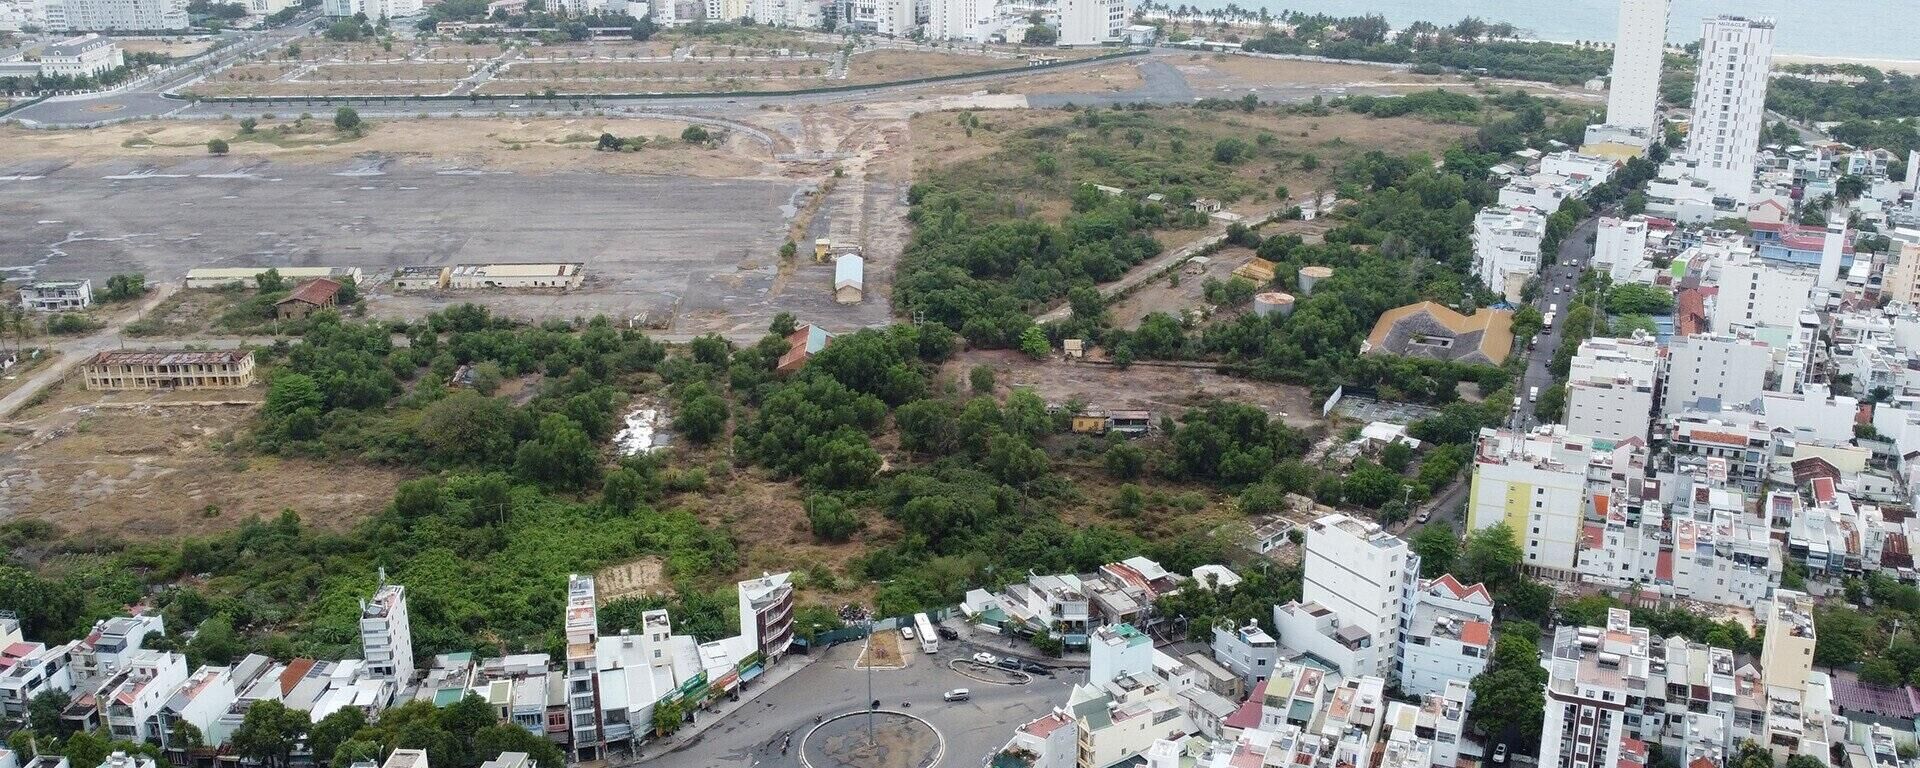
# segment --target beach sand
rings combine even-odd
[[[1773,62],[1776,67],[1791,64],[1859,64],[1875,68],[1885,72],[1897,71],[1912,75],[1920,74],[1920,60],[1908,59],[1885,59],[1785,54],[1776,54],[1773,58]]]

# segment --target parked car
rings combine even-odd
[[[1021,670],[1028,673],[1049,676],[1053,676],[1053,670],[1049,667],[1036,663],[1029,662],[1021,664]]]
[[[902,627],[900,630],[900,635],[903,640],[912,641],[916,639],[915,631],[909,627]]]
[[[1418,516],[1417,521],[1422,524],[1428,523],[1431,519],[1431,511],[1424,511]]]
[[[1009,658],[1000,658],[996,665],[1004,669],[1016,671],[1021,670],[1022,664],[1019,660]]]
[[[994,665],[999,659],[995,655],[984,652],[977,652],[972,657],[972,661],[978,664],[985,665]]]
[[[1492,761],[1497,764],[1504,764],[1508,756],[1508,746],[1503,743],[1496,746],[1492,756]]]
[[[951,628],[942,625],[936,627],[937,633],[941,639],[950,640],[959,640],[959,633]]]
[[[954,702],[965,701],[970,698],[970,691],[965,688],[958,688],[946,692],[942,698],[947,702]]]

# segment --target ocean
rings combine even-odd
[[[1672,0],[1668,36],[1677,45],[1699,39],[1699,19],[1721,14],[1774,18],[1777,54],[1920,60],[1920,0]],[[1395,27],[1422,20],[1446,24],[1468,16],[1514,24],[1529,37],[1553,41],[1612,40],[1615,34],[1618,0],[1302,0],[1235,0],[1241,6],[1344,16],[1370,14],[1384,15]],[[1189,5],[1207,9],[1225,6],[1229,0],[1184,0]],[[1163,0],[1177,7],[1181,0]]]

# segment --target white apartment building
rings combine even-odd
[[[86,31],[161,31],[187,29],[189,23],[185,0],[44,0],[43,10],[48,30],[55,32]]]
[[[1736,215],[1740,206],[1730,201],[1724,208],[1716,199],[1717,192],[1705,181],[1694,176],[1699,166],[1675,157],[1661,168],[1658,177],[1648,182],[1645,194],[1648,214],[1687,224],[1702,224],[1723,216]]]
[[[1562,626],[1555,631],[1548,662],[1549,678],[1545,693],[1546,703],[1539,755],[1540,765],[1558,768],[1612,768],[1620,764],[1622,748],[1630,730],[1626,718],[1629,699],[1637,700],[1646,694],[1651,642],[1646,629],[1631,627],[1628,610],[1610,609],[1605,628]]]
[[[1573,434],[1563,425],[1547,425],[1526,433],[1491,429],[1481,430],[1475,457],[1468,504],[1468,530],[1475,531],[1506,523],[1523,549],[1525,566],[1571,572],[1577,562],[1590,465],[1607,455],[1594,453],[1591,438]]]
[[[1659,89],[1670,7],[1667,0],[1620,0],[1609,86],[1605,124],[1652,139],[1663,134],[1657,112]]]
[[[1649,224],[1645,216],[1636,216],[1626,220],[1602,215],[1597,225],[1595,247],[1590,268],[1606,272],[1616,285],[1629,282],[1637,267],[1647,259]]]
[[[173,735],[179,723],[192,724],[202,735],[203,740],[215,732],[215,726],[220,717],[229,711],[237,697],[233,668],[223,666],[202,666],[186,679],[184,684],[166,702],[162,717],[163,724],[162,733],[169,749],[185,751],[187,745],[176,742]],[[208,741],[207,746],[220,746]]]
[[[1453,575],[1447,574],[1431,580],[1425,580],[1414,594],[1407,613],[1409,621],[1400,649],[1398,678],[1402,691],[1414,696],[1446,693],[1451,684],[1472,679],[1485,670],[1492,652],[1493,601],[1489,592],[1483,584],[1463,585]]]
[[[1419,561],[1404,541],[1384,531],[1379,525],[1335,513],[1308,524],[1303,555],[1304,572],[1302,601],[1275,608],[1275,624],[1286,647],[1305,650],[1339,666],[1344,676],[1390,675],[1397,657],[1402,617],[1418,584]]]
[[[1153,671],[1154,648],[1151,639],[1130,624],[1118,624],[1098,628],[1090,633],[1088,646],[1089,654],[1087,685],[1104,686],[1118,679],[1142,675]]]
[[[164,634],[164,620],[160,614],[137,614],[110,618],[96,622],[89,634],[74,650],[75,680],[110,675],[127,668],[134,654],[142,650],[146,636]]]
[[[1565,180],[1582,194],[1609,181],[1616,168],[1614,161],[1604,157],[1566,150],[1545,155],[1540,160],[1539,173]]]
[[[980,28],[992,17],[994,5],[987,0],[931,0],[928,7],[926,38],[932,41],[956,41],[977,42],[980,38]]]
[[[40,53],[40,74],[44,76],[93,77],[125,66],[124,53],[111,39],[97,34],[88,34],[45,46]]]
[[[1476,217],[1473,237],[1474,249],[1474,273],[1490,291],[1506,296],[1509,300],[1518,301],[1524,284],[1539,270],[1546,217],[1537,210],[1525,207],[1513,208],[1491,207],[1479,212]]]
[[[1685,158],[1695,164],[1694,173],[1716,194],[1744,205],[1751,197],[1774,43],[1774,22],[1723,15],[1704,20]]]
[[[126,661],[126,668],[113,675],[99,687],[98,701],[102,704],[103,721],[114,739],[136,742],[160,741],[164,727],[163,710],[172,696],[187,679],[186,658],[183,654],[142,650],[131,655]]]
[[[1499,189],[1497,200],[1499,206],[1509,208],[1528,208],[1549,213],[1557,210],[1567,198],[1580,196],[1581,188],[1563,177],[1542,172],[1528,176],[1513,179]]]
[[[1797,326],[1801,312],[1813,304],[1811,297],[1818,280],[1817,270],[1808,267],[1766,260],[1756,257],[1748,247],[1729,251],[1727,258],[1719,263],[1718,293],[1711,301],[1710,313],[1713,332],[1726,335],[1760,326],[1791,328]]]
[[[1788,429],[1796,439],[1809,439],[1834,443],[1845,443],[1853,438],[1853,426],[1858,415],[1860,403],[1859,398],[1843,395],[1834,395],[1825,384],[1804,384],[1801,392],[1769,392],[1762,395],[1761,404],[1768,424],[1773,430]]]
[[[1234,626],[1226,622],[1213,627],[1212,651],[1214,659],[1223,667],[1240,678],[1249,688],[1272,675],[1281,655],[1278,643],[1254,622],[1250,621],[1243,626]]]
[[[322,5],[323,14],[332,17],[347,17],[363,13],[370,19],[406,17],[419,14],[423,8],[421,0],[323,0]],[[582,15],[590,11],[583,0],[563,0],[555,4],[555,9],[573,15]]]
[[[1714,397],[1724,403],[1748,403],[1762,395],[1773,354],[1764,342],[1722,334],[1695,334],[1687,337],[1670,339],[1663,380],[1662,414],[1672,415],[1691,408],[1701,398]]]
[[[51,647],[41,643],[23,643],[18,638],[17,621],[7,618],[0,621],[11,623],[15,630],[7,651],[13,663],[0,671],[0,717],[11,719],[25,719],[31,700],[49,691],[72,692],[79,681],[75,677],[73,658],[80,641],[74,641]]]
[[[1658,341],[1637,330],[1633,339],[1591,338],[1581,343],[1569,369],[1566,423],[1569,432],[1608,442],[1637,438],[1644,442],[1650,438],[1649,430],[1655,407],[1654,388],[1660,377],[1661,356]]]
[[[369,676],[403,687],[414,677],[415,667],[411,642],[410,621],[405,589],[402,585],[384,584],[385,574],[382,568],[380,585],[371,600],[361,602],[360,633]]]
[[[876,32],[881,35],[896,37],[908,37],[918,30],[919,26],[915,13],[916,0],[877,0],[875,10],[875,20]]]
[[[1058,43],[1063,46],[1095,46],[1121,39],[1129,14],[1129,0],[1060,0],[1060,31]]]

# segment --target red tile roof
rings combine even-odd
[[[1591,549],[1600,549],[1604,543],[1604,528],[1599,524],[1589,524],[1584,527],[1582,539],[1583,545]]]
[[[1478,621],[1470,621],[1462,624],[1460,631],[1460,638],[1463,644],[1486,647],[1490,646],[1491,634],[1491,627],[1489,623]]]
[[[292,660],[279,678],[280,687],[283,696],[290,693],[308,673],[315,664],[315,660],[302,658]]]
[[[1256,685],[1248,699],[1233,713],[1225,719],[1224,724],[1227,728],[1245,729],[1254,728],[1259,725],[1263,709],[1263,702],[1269,680],[1261,680]]]
[[[285,298],[275,303],[279,304],[298,302],[318,306],[325,306],[331,303],[342,287],[340,283],[324,278],[317,278],[301,284]]]
[[[1484,585],[1480,583],[1465,585],[1449,572],[1429,581],[1427,584],[1441,586],[1447,590],[1457,599],[1464,599],[1475,595],[1486,600],[1491,601],[1490,593]]]
[[[1058,713],[1054,713],[1023,725],[1021,730],[1038,738],[1045,739],[1052,733],[1069,722],[1065,716]]]
[[[1673,552],[1669,550],[1662,550],[1657,554],[1656,569],[1656,580],[1671,581],[1673,576]]]

